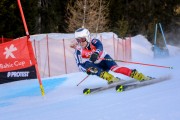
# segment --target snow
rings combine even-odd
[[[90,88],[107,85],[106,81],[102,79],[95,76],[90,76],[83,82],[78,86],[77,85],[82,79],[86,77],[86,74],[81,72],[73,72],[75,73],[61,75],[49,78],[43,78],[43,84],[45,91],[45,96],[42,98],[39,88],[38,80],[28,80],[13,82],[5,84],[1,84],[0,87],[1,94],[0,95],[0,120],[73,120],[71,119],[78,120],[134,120],[180,120],[180,103],[179,105],[180,97],[180,78],[179,80],[180,67],[179,63],[180,59],[180,49],[173,46],[168,45],[171,56],[167,58],[161,59],[153,59],[153,53],[151,49],[151,44],[141,35],[132,37],[132,61],[165,66],[172,66],[173,69],[153,67],[154,66],[145,66],[134,64],[125,64],[125,66],[131,68],[135,68],[140,71],[147,75],[156,77],[170,74],[172,77],[170,80],[156,84],[136,89],[121,93],[117,93],[114,89],[111,89],[94,94],[90,95],[83,95],[82,92],[84,88],[90,87]],[[126,79],[129,79],[126,76],[115,73],[112,73],[116,76]],[[62,38],[65,36],[68,38],[73,38],[72,34],[67,34],[69,35],[62,34],[63,36],[56,36]],[[112,33],[103,33],[108,39],[108,34]],[[56,35],[55,33],[50,35]],[[39,41],[42,37],[41,35]]]

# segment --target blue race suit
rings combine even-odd
[[[115,61],[114,62],[110,55],[106,53],[103,49],[103,46],[100,40],[96,39],[91,39],[93,40],[90,43],[89,42],[85,48],[77,48],[75,51],[74,55],[76,60],[76,64],[78,65],[80,71],[86,72],[87,69],[91,67],[93,67],[97,69],[99,71],[95,74],[99,77],[102,71],[107,71],[111,70],[118,73],[121,73],[128,76],[130,75],[131,71],[129,68],[122,67],[118,67],[118,66]],[[94,63],[89,60],[90,56],[95,52],[99,53],[99,59],[94,62]],[[109,59],[111,60],[106,60]]]

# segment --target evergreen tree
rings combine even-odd
[[[179,25],[180,13],[180,1],[178,0],[115,0],[99,0],[75,0],[77,1],[69,0],[70,1],[64,0],[21,0],[22,5],[25,17],[30,34],[44,33],[57,32],[72,32],[76,29],[83,26],[87,27],[92,32],[97,32],[112,31],[116,33],[121,37],[128,36],[128,34],[134,35],[141,34],[145,35],[151,41],[153,41],[154,35],[155,24],[159,22],[162,24],[164,30],[172,40],[172,32],[174,33],[173,36],[177,36],[173,39],[177,41],[179,40],[179,33],[178,35],[180,24]],[[18,6],[16,0],[12,1],[6,0],[0,0],[0,35],[5,37],[12,38],[20,37],[25,35],[24,27],[21,18]],[[84,9],[85,1],[86,1],[86,10],[84,15]],[[100,1],[102,2],[100,6]]]
[[[87,28],[92,32],[101,32],[107,30],[108,26],[108,16],[109,14],[107,5],[106,1],[102,0],[75,0],[77,1],[70,0],[67,6],[67,15],[66,22],[68,26],[67,27],[67,31],[69,32],[73,32],[78,28],[83,27]]]
[[[3,37],[13,38],[20,37],[26,35],[25,32],[24,28],[20,14],[19,8],[16,1],[0,0],[0,10],[1,8],[0,17],[0,35],[5,36]],[[32,0],[30,1],[21,1],[22,6],[29,30],[30,33],[33,34],[35,30],[34,25],[35,27],[35,19],[36,13],[34,7],[35,9],[36,4],[36,0]]]

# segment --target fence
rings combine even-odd
[[[41,77],[47,77],[70,73],[79,71],[75,62],[74,55],[73,56],[74,51],[75,50],[69,47],[71,43],[74,39],[74,35],[73,34],[69,34],[51,33],[52,34],[47,34],[31,35],[30,38],[32,42],[35,54],[38,64]],[[111,33],[103,33],[97,35],[96,38],[100,39],[104,47],[104,50],[109,54],[110,54],[113,59],[124,60],[131,60],[131,37],[125,38],[127,39],[122,39],[118,38],[115,34]],[[0,43],[8,42],[9,41],[14,40],[12,39],[4,38],[0,38]],[[118,63],[120,65],[124,63]]]
[[[70,73],[79,71],[78,70],[77,65],[76,65],[73,53],[74,53],[74,49],[73,49],[69,47],[74,38],[73,34],[58,34],[52,33],[54,34],[43,34],[39,35],[31,36],[31,40],[32,40],[36,57],[38,62],[39,69],[41,74],[41,77],[47,77]],[[113,59],[128,60],[132,59],[131,58],[131,38],[122,39],[118,38],[112,33],[109,34],[99,34],[96,38],[100,39],[103,44],[105,52],[106,51],[111,55]]]

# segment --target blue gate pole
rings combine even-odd
[[[157,23],[155,27],[155,28],[154,41],[154,46],[156,44],[157,32]]]
[[[161,24],[159,23],[160,28],[164,41],[166,48],[167,48],[166,38],[165,38],[163,30]]]

